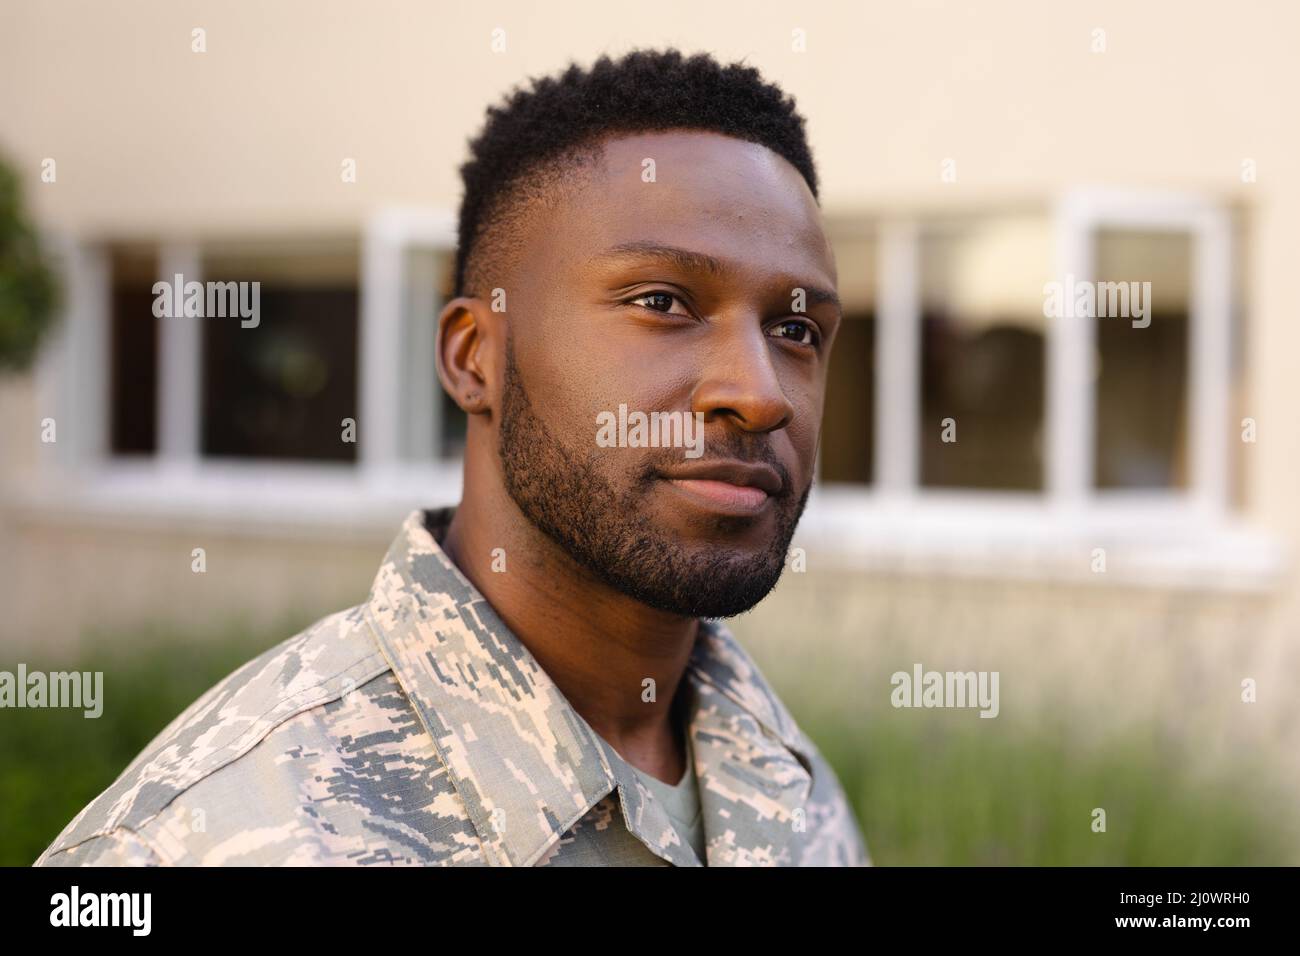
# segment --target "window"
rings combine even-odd
[[[1150,283],[1150,314],[1134,322],[1111,316],[1097,318],[1095,462],[1094,481],[1097,488],[1189,488],[1188,453],[1189,318],[1192,239],[1186,232],[1147,232],[1101,229],[1095,237],[1098,282],[1122,284],[1121,288],[1142,289],[1141,283]]]
[[[1104,506],[1120,493],[1157,494],[1219,515],[1227,508],[1230,391],[1231,220],[1226,211],[1194,198],[1085,191],[1070,194],[1053,210],[1035,207],[977,215],[828,223],[839,262],[846,320],[830,368],[822,441],[822,482],[870,488],[895,499],[996,491],[1059,504]],[[1097,289],[1092,312],[1049,316],[1049,284]],[[1103,311],[1109,285],[1130,310],[1121,317]]]
[[[923,227],[921,243],[920,448],[920,484],[931,487],[1040,491],[1044,483],[1043,451],[1046,321],[1043,314],[1043,286],[1051,277],[1051,232],[1045,217],[987,218],[971,222]]]
[[[248,328],[238,316],[202,319],[201,455],[214,457],[324,461],[356,461],[356,441],[348,440],[345,422],[357,417],[357,365],[358,319],[357,248],[346,246],[307,251],[205,250],[202,267],[205,282],[260,282],[257,324]]]
[[[834,243],[843,319],[837,332],[828,371],[820,450],[820,479],[825,482],[866,484],[874,481],[876,358],[876,290],[877,246],[872,237],[841,238]]]
[[[439,231],[431,241],[401,246],[401,264],[369,297],[372,321],[365,325],[361,282],[363,243],[353,239],[213,241],[202,243],[113,244],[83,249],[82,281],[93,287],[100,267],[105,278],[95,294],[105,298],[106,329],[107,452],[116,458],[143,456],[166,462],[208,460],[235,463],[358,463],[364,458],[384,468],[452,461],[461,456],[466,428],[464,415],[443,391],[437,379],[434,346],[438,311],[451,290],[451,239]],[[154,284],[177,276],[205,285],[205,307],[211,284],[258,283],[258,316],[251,325],[240,315],[154,317]],[[104,361],[103,356],[82,356],[80,361]],[[370,362],[368,376],[361,375],[366,357]]]
[[[1125,319],[1098,308],[1096,317],[1057,324],[1054,375],[1049,377],[1050,398],[1057,411],[1054,436],[1055,490],[1063,500],[1106,502],[1122,495],[1158,496],[1191,506],[1204,516],[1222,516],[1229,502],[1232,377],[1233,223],[1227,210],[1195,197],[1159,195],[1133,191],[1084,191],[1066,197],[1057,209],[1060,272],[1100,282],[1136,284],[1129,298],[1149,283],[1148,314]]]
[[[466,416],[441,386],[436,369],[436,337],[438,316],[442,305],[451,297],[454,261],[448,250],[414,245],[403,250],[401,317],[404,394],[409,397],[400,407],[401,456],[406,461],[455,460],[462,456],[466,429]]]
[[[362,465],[378,474],[415,463],[452,464],[459,458],[465,434],[464,416],[445,394],[436,375],[435,346],[437,317],[451,290],[456,219],[448,213],[415,209],[401,209],[380,213],[368,224],[362,246],[362,275],[361,408],[367,436],[361,443]]]
[[[829,368],[815,492],[799,533],[824,537],[822,545],[885,567],[901,556],[990,567],[1038,569],[1049,550],[1074,570],[1098,540],[1118,535],[1149,556],[1154,568],[1221,556],[1248,569],[1258,550],[1226,525],[1236,420],[1249,411],[1234,409],[1233,277],[1245,268],[1230,253],[1244,232],[1227,211],[1203,199],[1107,191],[1069,193],[1053,207],[1029,204],[960,214],[827,218],[845,312]],[[354,522],[458,497],[466,420],[436,380],[436,318],[450,291],[456,224],[450,213],[406,208],[374,215],[360,237],[285,241],[69,244],[70,319],[41,382],[73,425],[50,460],[86,468],[85,496],[97,507],[213,514],[257,528],[269,521]],[[151,283],[177,274],[200,281],[260,281],[262,290],[259,327],[242,329],[238,319],[153,319]],[[1150,283],[1149,323],[1095,314],[1047,317],[1046,284],[1067,279],[1102,284]],[[339,435],[346,418],[356,421],[355,445]]]

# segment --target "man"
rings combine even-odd
[[[836,776],[719,619],[748,610],[775,586],[813,479],[829,352],[840,318],[833,258],[819,218],[815,170],[794,103],[750,68],[644,50],[533,83],[493,109],[465,167],[454,296],[438,317],[438,377],[469,419],[460,506],[410,515],[391,547],[365,604],[329,617],[235,672],[179,716],[37,861],[42,864],[864,865],[868,854]],[[648,433],[636,413],[671,425]]]

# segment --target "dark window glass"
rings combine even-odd
[[[876,340],[877,243],[873,235],[852,229],[832,238],[838,274],[837,290],[842,304],[843,314],[830,357],[820,443],[820,480],[829,483],[870,484],[875,478]]]
[[[845,315],[836,334],[828,374],[821,440],[821,479],[826,482],[870,483],[874,478],[875,363],[876,322],[873,314]]]
[[[970,224],[925,237],[922,243],[922,280],[920,476],[924,486],[1002,490],[1040,490],[1044,484],[1043,466],[1045,327],[1042,288],[1050,276],[1051,237],[1047,222],[1037,218],[1019,218]]]
[[[345,419],[357,420],[358,295],[353,257],[343,257],[342,276],[332,271],[330,259],[311,260],[288,256],[272,260],[205,264],[205,280],[228,282],[261,281],[258,325],[246,329],[238,316],[203,318],[202,452],[206,455],[261,459],[289,459],[351,462],[357,459],[357,441],[345,440]],[[351,433],[359,439],[359,421]]]
[[[157,259],[153,249],[114,247],[109,256],[111,274],[110,327],[110,449],[115,454],[151,454],[157,451],[157,409],[159,321],[154,315],[152,286],[156,279]]]
[[[1135,302],[1130,298],[1129,316],[1100,315],[1096,319],[1097,343],[1095,483],[1099,489],[1187,488],[1188,316],[1192,247],[1188,234],[1101,231],[1096,244],[1098,282],[1150,284],[1150,310],[1145,316],[1133,317]]]

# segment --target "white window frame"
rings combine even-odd
[[[1051,209],[1058,277],[1093,278],[1095,237],[1102,228],[1181,232],[1191,236],[1193,248],[1187,412],[1191,437],[1189,490],[1099,490],[1093,485],[1096,319],[1052,319],[1047,321],[1044,491],[1034,492],[931,488],[920,485],[921,247],[926,218],[882,218],[877,229],[877,263],[874,480],[871,485],[825,484],[816,487],[799,534],[810,546],[839,555],[848,566],[968,574],[1065,577],[1144,585],[1153,583],[1251,589],[1270,587],[1284,565],[1280,542],[1245,526],[1229,509],[1229,423],[1232,358],[1232,242],[1230,217],[1223,208],[1201,197],[1141,190],[1082,188],[1065,192]],[[1093,571],[1096,548],[1107,549],[1121,572],[1104,578]],[[861,227],[846,225],[842,232],[856,234]]]
[[[1191,284],[1189,304],[1190,345],[1187,408],[1191,444],[1189,491],[1145,493],[1094,490],[1096,396],[1091,388],[1095,378],[1096,319],[1058,320],[1051,323],[1048,402],[1050,434],[1049,491],[1062,507],[1113,502],[1121,506],[1145,507],[1153,498],[1171,500],[1187,508],[1192,519],[1218,521],[1227,515],[1229,498],[1228,418],[1232,361],[1232,292],[1231,225],[1226,211],[1197,197],[1097,188],[1065,195],[1057,211],[1059,277],[1095,280],[1095,240],[1102,229],[1188,234],[1192,242]]]
[[[37,388],[43,407],[55,409],[59,440],[41,462],[38,480],[23,489],[16,504],[47,519],[132,524],[145,520],[198,522],[254,535],[369,533],[389,529],[410,508],[457,501],[461,492],[462,470],[459,460],[436,460],[432,453],[440,444],[436,375],[404,375],[412,348],[432,360],[436,304],[431,296],[421,304],[431,321],[412,335],[405,331],[408,249],[419,248],[451,255],[455,247],[455,219],[445,210],[406,208],[382,211],[366,222],[361,237],[357,431],[357,463],[243,461],[201,456],[201,321],[193,317],[167,318],[160,323],[156,454],[149,456],[115,456],[109,448],[109,327],[112,278],[106,244],[92,239],[55,235],[68,294],[62,323],[37,365]],[[182,273],[188,281],[203,281],[201,244],[192,237],[166,239],[158,244],[160,279]]]
[[[442,441],[440,385],[433,368],[436,329],[432,323],[411,330],[405,319],[409,306],[404,297],[411,288],[432,289],[430,281],[410,282],[408,252],[415,250],[452,255],[456,246],[456,220],[446,210],[415,208],[392,208],[379,213],[368,222],[362,239],[359,421],[367,423],[360,440],[360,464],[371,481],[382,483],[422,460],[441,472],[450,464],[459,472],[459,461],[439,462],[434,456]],[[417,362],[428,362],[428,375],[407,375],[413,353]],[[437,314],[432,295],[416,307],[433,318]]]

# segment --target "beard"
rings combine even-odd
[[[765,435],[749,435],[722,428],[712,446],[726,445],[719,457],[771,464],[783,478],[783,490],[774,499],[777,527],[768,547],[756,553],[723,546],[688,548],[645,514],[658,478],[655,469],[681,450],[657,449],[664,457],[646,459],[644,465],[630,474],[625,487],[619,487],[597,467],[598,452],[593,437],[589,450],[565,446],[536,414],[520,378],[508,336],[506,346],[499,443],[505,488],[526,518],[578,563],[612,588],[648,606],[682,616],[723,619],[749,610],[771,591],[781,576],[788,548],[810,492],[811,481],[795,499],[786,469],[779,463]],[[744,527],[750,519],[718,515],[715,524],[721,538]]]

